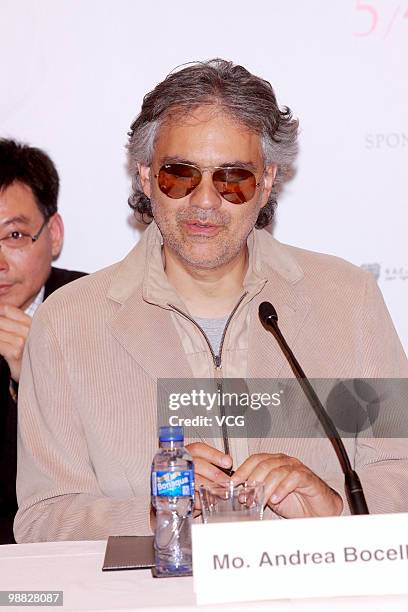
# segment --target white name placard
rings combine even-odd
[[[192,529],[194,588],[198,604],[277,599],[369,595],[408,594],[408,513],[382,515],[354,516],[205,524],[194,524]]]

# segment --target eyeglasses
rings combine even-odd
[[[7,250],[23,249],[33,243],[37,241],[41,234],[48,221],[49,220],[45,220],[42,225],[38,232],[34,236],[15,230],[0,239],[0,249],[4,247]]]
[[[225,200],[233,204],[239,205],[249,201],[253,198],[256,190],[259,185],[253,172],[247,169],[240,167],[220,167],[200,168],[191,164],[183,163],[169,163],[163,165],[155,176],[158,180],[158,185],[161,191],[167,196],[173,199],[179,199],[185,197],[194,191],[200,183],[202,179],[203,171],[212,170],[212,180],[215,188]]]

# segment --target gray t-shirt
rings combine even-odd
[[[207,318],[195,317],[194,319],[199,326],[201,327],[208,338],[213,350],[215,355],[219,354],[221,340],[226,323],[228,319],[228,316],[221,318]]]

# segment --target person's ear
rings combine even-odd
[[[275,179],[277,171],[277,164],[272,164],[266,167],[262,178],[263,184],[263,190],[261,204],[261,208],[266,205],[270,196]]]
[[[150,166],[147,166],[140,163],[137,164],[142,188],[145,195],[149,198],[151,197],[151,193],[150,172]]]
[[[47,225],[48,229],[51,239],[51,247],[52,255],[54,259],[60,254],[62,248],[64,236],[64,226],[62,218],[59,213],[55,213],[49,220]]]

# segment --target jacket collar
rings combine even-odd
[[[161,253],[161,235],[156,224],[152,222],[144,232],[137,244],[118,266],[108,291],[107,297],[121,305],[107,324],[116,339],[152,379],[169,378],[192,378],[192,372],[184,353],[180,338],[174,325],[169,324],[168,303],[180,304],[181,309],[186,310],[169,282],[164,271]],[[153,313],[151,304],[159,306]],[[170,350],[163,349],[170,346]]]
[[[153,221],[134,248],[118,266],[108,292],[108,298],[122,305],[108,323],[114,336],[149,374],[157,378],[190,378],[192,374],[175,326],[169,324],[168,312],[172,303],[185,312],[186,307],[168,281],[164,270],[161,252],[161,233]],[[287,248],[276,240],[265,230],[253,230],[248,238],[249,264],[244,283],[246,294],[245,302],[254,300],[254,315],[251,319],[250,352],[253,356],[248,360],[248,377],[270,377],[278,374],[284,365],[283,356],[270,335],[261,327],[257,318],[258,303],[264,300],[270,300],[277,309],[281,328],[289,343],[295,341],[310,308],[310,302],[302,289],[303,272]],[[159,306],[152,317],[151,303]],[[163,351],[163,342],[172,349]]]
[[[267,231],[261,231],[256,234],[256,256],[261,272],[267,280],[264,290],[254,297],[249,340],[248,367],[247,378],[274,378],[279,376],[292,377],[292,372],[275,338],[263,328],[258,318],[258,309],[261,302],[268,301],[274,305],[278,315],[279,326],[287,342],[296,355],[296,343],[311,310],[311,301],[305,287],[303,270],[292,254],[292,249],[274,239]]]
[[[154,220],[147,228],[136,245],[119,265],[117,272],[109,289],[108,298],[124,305],[137,288],[141,286],[143,301],[167,308],[170,302],[183,308],[183,304],[175,291],[168,281],[164,269],[162,255],[162,240],[160,232]]]
[[[162,241],[160,232],[154,220],[145,231],[137,244],[129,253],[119,265],[108,292],[108,298],[124,305],[137,287],[141,285],[143,298],[146,302],[168,308],[168,303],[183,306],[182,302],[174,289],[169,283],[164,270],[161,247]],[[297,262],[288,252],[281,243],[276,240],[265,230],[258,230],[254,229],[248,237],[247,242],[249,254],[248,270],[243,283],[246,291],[251,292],[262,287],[270,278],[278,276],[283,281],[293,285],[303,278],[303,273]]]

